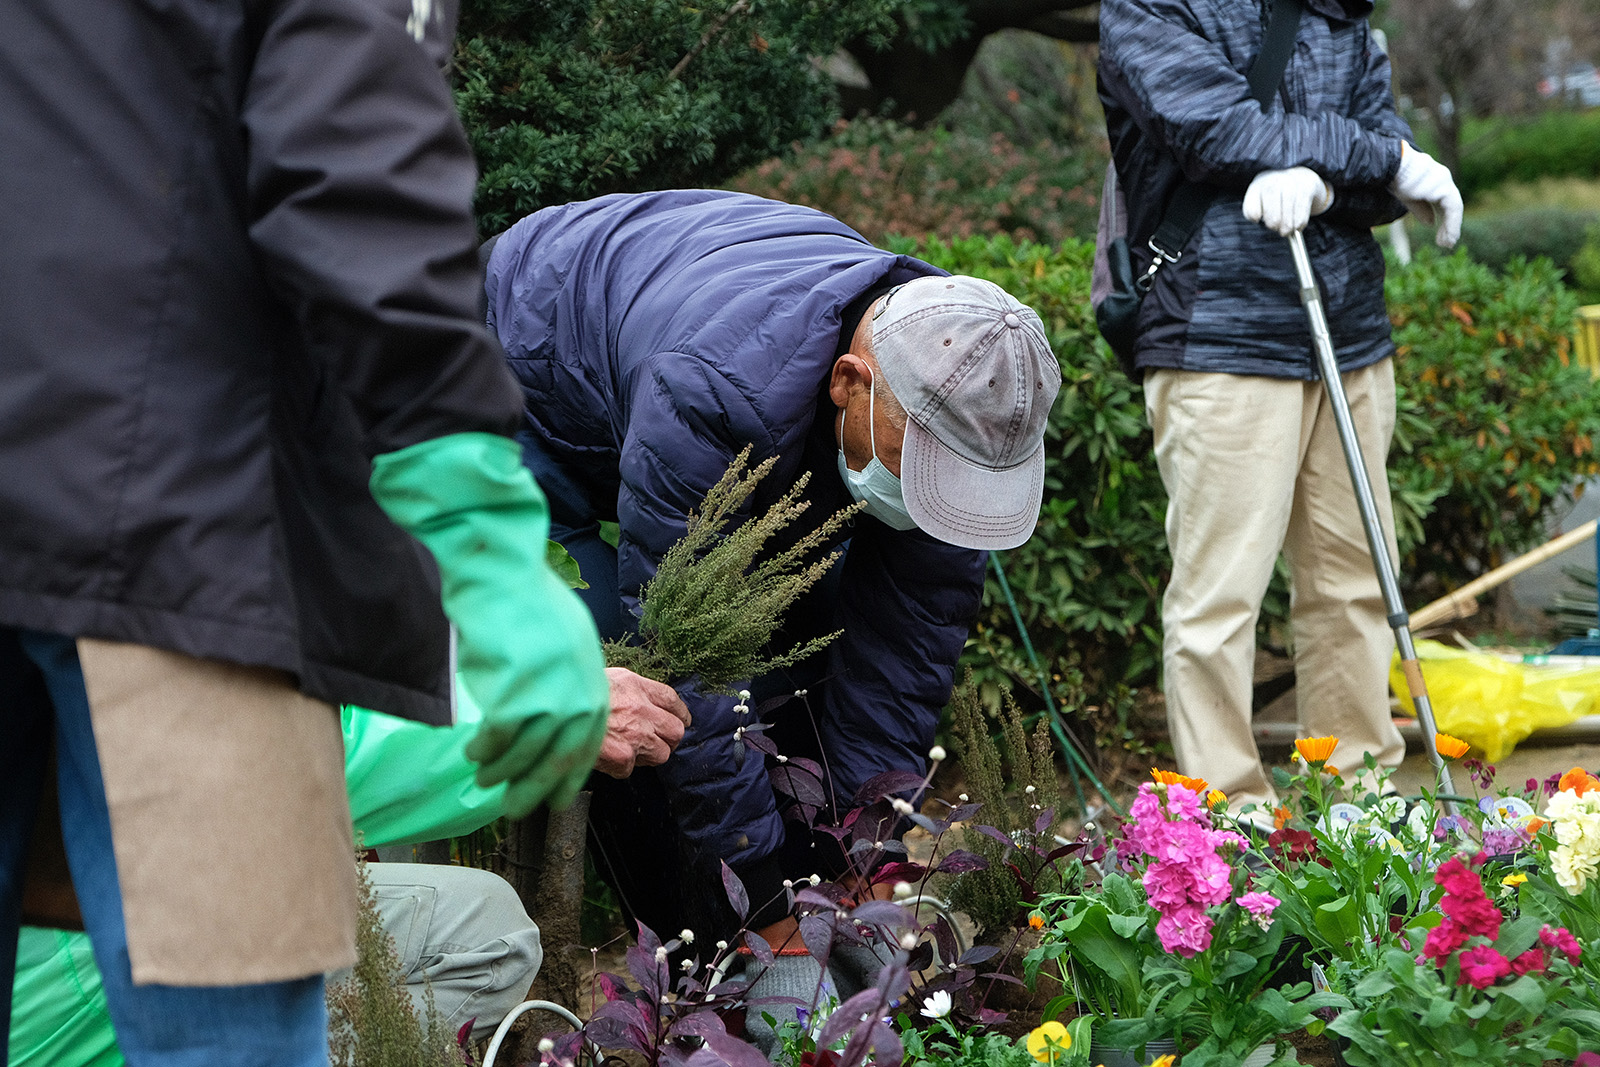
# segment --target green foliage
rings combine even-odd
[[[935,1022],[926,1032],[919,1030],[909,1015],[901,1014],[897,1019],[904,1050],[903,1064],[907,1067],[1036,1067],[1037,1062],[1028,1051],[1025,1040],[1013,1038],[992,1030],[959,1028],[942,1019]]]
[[[1069,241],[1055,248],[1000,237],[892,245],[951,271],[991,279],[1039,313],[1062,367],[1063,384],[1046,432],[1045,497],[1038,528],[1028,543],[1003,555],[1002,562],[1040,659],[1052,668],[1052,696],[1061,708],[1083,709],[1086,692],[1115,707],[1119,684],[1151,681],[1159,661],[1159,596],[1169,568],[1164,532],[1165,496],[1153,458],[1141,391],[1124,376],[1097,332],[1088,299],[1093,250],[1089,242]],[[986,702],[995,710],[1002,676],[1035,683],[1008,605],[991,577],[968,657],[986,688]]]
[[[1472,258],[1496,271],[1504,270],[1517,257],[1530,259],[1544,255],[1571,277],[1574,262],[1583,244],[1585,229],[1600,221],[1600,211],[1570,209],[1558,207],[1527,207],[1502,212],[1474,213],[1463,221],[1461,243]],[[1412,234],[1414,248],[1432,244],[1431,231],[1414,227]]]
[[[1501,275],[1459,253],[1444,258],[1424,251],[1409,269],[1392,268],[1385,288],[1396,337],[1401,429],[1389,468],[1398,511],[1410,512],[1400,529],[1406,571],[1415,583],[1431,574],[1452,586],[1545,539],[1547,509],[1567,499],[1570,486],[1599,471],[1593,446],[1600,433],[1600,410],[1589,373],[1571,362],[1571,343],[1576,305],[1548,260],[1513,260]]]
[[[1548,176],[1600,177],[1600,110],[1582,111],[1552,111],[1530,121],[1503,124],[1491,129],[1464,147],[1456,177],[1458,186],[1467,199],[1508,180],[1530,182]]]
[[[1600,222],[1595,222],[1587,231],[1584,244],[1572,259],[1570,273],[1571,282],[1577,290],[1578,299],[1585,303],[1600,303]]]
[[[350,978],[329,987],[326,995],[329,1018],[330,1057],[333,1067],[459,1067],[463,1059],[454,1037],[435,1007],[431,986],[427,988],[425,1018],[419,1019],[404,980],[394,942],[382,926],[362,851],[356,856],[360,894],[357,934],[358,959]]]
[[[878,244],[896,235],[942,234],[951,237],[1006,233],[1022,241],[1055,241],[1094,234],[1098,216],[1098,197],[1105,157],[1049,141],[1022,148],[1000,134],[982,135],[938,129],[916,130],[888,120],[864,118],[837,125],[830,137],[807,147],[797,147],[790,158],[769,160],[735,178],[729,187],[785,201],[813,206],[839,218]]]
[[[826,646],[838,633],[813,639],[783,653],[770,653],[767,647],[790,605],[824,576],[839,557],[837,552],[807,561],[862,505],[845,508],[780,550],[763,553],[768,541],[800,516],[810,506],[800,499],[810,475],[803,475],[770,509],[726,529],[745,507],[760,480],[771,471],[777,456],[745,471],[751,449],[747,446],[707,495],[700,509],[689,516],[685,536],[668,550],[654,576],[641,593],[641,619],[637,641],[605,642],[606,662],[666,682],[698,675],[702,686],[711,691],[791,665]]]
[[[992,734],[970,669],[961,685],[953,691],[950,704],[955,746],[972,800],[982,805],[975,821],[1000,831],[1023,847],[1009,848],[986,834],[963,829],[962,845],[989,861],[986,868],[956,875],[949,895],[955,907],[971,916],[982,937],[990,937],[1020,924],[1025,879],[1032,890],[1062,891],[1058,869],[1042,860],[1053,847],[1053,818],[1042,832],[1036,825],[1043,810],[1058,811],[1060,800],[1048,723],[1041,717],[1030,735],[1022,713],[1007,690],[1000,718],[1001,732],[998,738]],[[1049,885],[1038,886],[1038,877],[1052,871]],[[1019,873],[1014,873],[1008,863],[1016,863]]]
[[[494,234],[537,208],[612,192],[715,184],[794,141],[819,136],[836,114],[834,87],[808,57],[832,54],[843,42],[859,36],[882,39],[905,0],[854,0],[846,4],[793,0],[722,0],[705,6],[650,0],[467,0],[462,7],[454,64],[457,103],[481,169],[477,206],[482,232]]]

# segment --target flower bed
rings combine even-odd
[[[742,962],[727,939],[705,948],[689,931],[664,942],[644,928],[628,957],[631,982],[611,975],[596,984],[607,998],[583,1033],[546,1044],[545,1064],[567,1067],[589,1048],[630,1051],[652,1066],[897,1067],[902,1063],[947,1067],[1084,1067],[1111,1060],[1105,1048],[1131,1049],[1130,1063],[1209,1067],[1299,1064],[1295,1041],[1334,1039],[1350,1067],[1600,1064],[1600,780],[1582,770],[1514,791],[1494,790],[1491,768],[1464,765],[1481,796],[1390,795],[1386,772],[1370,763],[1347,777],[1327,763],[1334,739],[1300,741],[1298,774],[1280,774],[1271,832],[1248,832],[1226,814],[1226,799],[1197,780],[1157,771],[1109,837],[1091,826],[1082,839],[1046,848],[1052,813],[1040,811],[1032,833],[977,827],[978,804],[922,800],[929,778],[889,773],[870,783],[832,833],[857,865],[840,881],[808,880],[787,890],[818,980],[796,997],[756,996],[753,988],[783,957],[746,930]],[[997,863],[1015,869],[1020,893],[1032,894],[1042,859],[1060,890],[1030,899],[1006,945],[961,947],[947,916],[918,911],[938,878],[966,877],[988,865],[973,852],[948,848],[957,831],[1005,844]],[[1030,931],[1039,938],[1020,969],[1027,980],[1050,974],[1063,988],[1026,1033],[1008,1035],[988,1000],[995,986],[1015,982],[1007,959]],[[932,859],[912,863],[890,831],[904,819],[923,827],[935,842]],[[831,980],[831,963],[864,950],[877,958],[861,988],[842,988]],[[760,1050],[741,1037],[740,1022],[764,1014],[779,1025]],[[741,917],[753,911],[736,876],[724,869],[728,899]],[[800,800],[791,767],[773,781]],[[1441,736],[1441,753],[1460,750]]]

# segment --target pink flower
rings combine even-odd
[[[1209,948],[1212,940],[1212,920],[1204,911],[1192,906],[1181,906],[1163,914],[1157,922],[1156,931],[1165,951],[1191,957]]]
[[[1502,913],[1486,895],[1480,877],[1461,862],[1459,858],[1454,858],[1440,866],[1434,880],[1445,888],[1446,892],[1440,906],[1445,915],[1454,920],[1468,936],[1479,935],[1492,940],[1498,936],[1503,918]]]
[[[1469,984],[1478,989],[1484,989],[1511,972],[1513,966],[1504,956],[1487,944],[1463,950],[1460,955],[1460,976],[1457,984]]]
[[[1581,956],[1581,947],[1573,935],[1565,928],[1554,928],[1546,924],[1540,931],[1539,938],[1542,945],[1549,949],[1562,952],[1570,963],[1577,964]]]
[[[1268,922],[1276,908],[1280,905],[1281,901],[1267,893],[1258,891],[1242,894],[1236,902],[1256,919],[1264,924]]]
[[[1447,919],[1429,931],[1422,952],[1423,956],[1434,960],[1441,967],[1449,956],[1464,944],[1468,936],[1458,925]]]
[[[1511,971],[1518,975],[1543,973],[1546,965],[1544,950],[1537,948],[1531,948],[1511,961]]]

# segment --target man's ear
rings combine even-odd
[[[857,391],[866,391],[870,386],[872,378],[872,370],[862,357],[852,353],[847,353],[837,358],[831,372],[829,387],[830,397],[838,408],[844,408]]]

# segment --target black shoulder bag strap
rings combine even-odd
[[[1148,292],[1163,264],[1177,262],[1184,248],[1200,224],[1207,209],[1218,194],[1217,187],[1185,180],[1175,192],[1161,223],[1149,241],[1149,247],[1154,254],[1150,267],[1136,283],[1139,293]],[[1272,0],[1262,46],[1247,75],[1252,96],[1265,111],[1281,84],[1289,58],[1292,54],[1303,9],[1301,0]]]

